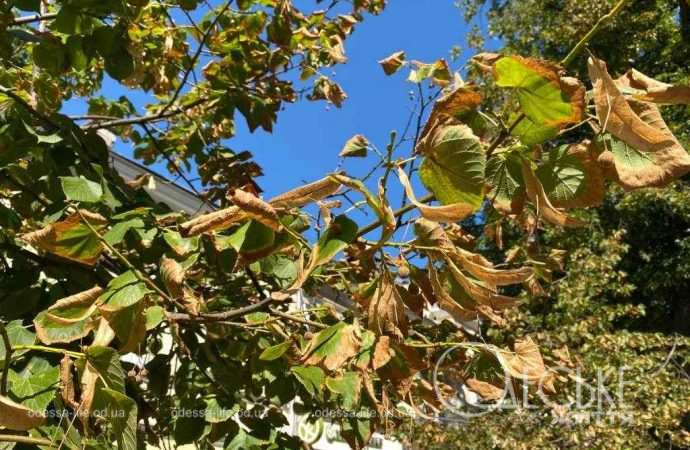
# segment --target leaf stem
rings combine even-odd
[[[16,435],[4,434],[0,434],[0,442],[10,442],[28,444],[33,444],[43,446],[51,447],[55,447],[55,444],[51,440],[42,438],[36,438],[28,436]]]
[[[40,352],[66,355],[75,358],[83,358],[84,354],[83,353],[60,348],[43,346],[39,345],[15,345],[12,351],[27,350],[40,351]]]
[[[617,15],[624,6],[628,0],[620,0],[609,12],[601,17],[585,36],[583,36],[580,40],[564,58],[559,62],[564,66],[568,66],[582,50],[596,33],[603,27],[603,25]]]

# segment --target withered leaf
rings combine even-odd
[[[0,396],[0,426],[12,430],[24,431],[41,426],[45,422],[42,412],[34,411],[16,402],[5,396]]]
[[[407,332],[407,317],[405,311],[405,305],[399,291],[390,274],[386,271],[380,277],[377,288],[369,304],[368,311],[368,328],[380,335],[388,335],[393,337],[397,340],[403,340]]]
[[[411,204],[415,205],[418,209],[423,217],[431,221],[444,223],[451,222],[456,222],[465,218],[472,214],[476,209],[473,205],[462,203],[457,203],[439,206],[429,206],[418,201],[415,195],[408,177],[404,170],[398,167],[398,176],[408,198]]]
[[[285,209],[302,207],[307,204],[315,202],[333,194],[337,192],[341,185],[331,177],[328,176],[319,180],[291,190],[272,198],[269,202],[275,209]]]
[[[229,199],[249,217],[258,221],[270,228],[277,231],[281,229],[281,226],[277,212],[272,205],[264,201],[250,193],[239,189],[235,189],[228,195]]]
[[[405,51],[398,51],[385,58],[378,61],[386,75],[391,75],[395,73],[404,65],[405,61]]]

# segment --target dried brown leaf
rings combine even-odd
[[[388,272],[384,272],[378,282],[377,288],[369,304],[368,311],[368,328],[378,334],[391,336],[398,340],[403,340],[407,332],[407,317],[405,311],[405,305],[398,289]]]
[[[39,427],[44,423],[45,419],[40,411],[34,411],[16,402],[5,396],[0,396],[0,426],[12,430],[23,431]]]
[[[277,212],[272,205],[264,201],[250,193],[239,189],[235,189],[228,196],[231,201],[245,213],[248,218],[254,219],[272,229],[277,231],[281,229],[281,224]]]

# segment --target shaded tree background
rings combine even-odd
[[[507,341],[524,333],[535,333],[541,345],[554,351],[567,346],[573,363],[583,366],[585,378],[593,379],[598,368],[613,374],[618,367],[625,367],[625,402],[631,411],[630,422],[569,415],[556,410],[545,413],[494,413],[461,425],[442,425],[443,433],[437,424],[412,425],[405,436],[413,448],[425,449],[444,448],[690,448],[690,202],[690,180],[686,177],[662,189],[644,189],[626,194],[617,186],[610,186],[602,207],[591,210],[591,226],[572,233],[549,228],[541,236],[542,244],[567,250],[567,275],[554,283],[544,298],[525,297],[526,303],[516,311],[509,333],[497,333]],[[685,0],[634,0],[589,43],[589,51],[608,62],[609,71],[617,77],[633,66],[642,72],[668,82],[688,84],[690,76],[687,63],[690,52],[688,6]],[[487,13],[489,34],[503,39],[505,52],[559,61],[615,2],[595,0],[533,0],[507,1],[461,0],[456,2],[468,22]],[[687,150],[690,136],[690,108],[667,106],[662,111],[667,122]],[[568,68],[580,79],[587,79],[586,57],[582,56]],[[559,383],[557,403],[567,403],[574,390],[572,383]],[[478,28],[467,40],[469,46],[485,52],[483,35]],[[616,376],[606,379],[608,389],[615,390]],[[504,230],[505,245],[510,246],[510,230]],[[552,364],[560,361],[556,354],[551,355]],[[564,136],[564,140],[576,140],[578,136]]]

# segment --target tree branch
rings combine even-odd
[[[2,372],[2,376],[0,379],[0,395],[7,396],[7,385],[8,381],[9,369],[12,357],[13,350],[6,328],[4,321],[0,320],[0,334],[2,338],[5,351],[3,371]]]
[[[8,26],[14,26],[43,21],[51,20],[57,17],[58,13],[49,13],[45,14],[37,14],[29,16],[19,17],[15,18]]]
[[[0,442],[10,442],[28,444],[32,444],[50,447],[57,447],[51,440],[42,438],[36,438],[28,436],[16,435],[4,434],[0,434]]]
[[[209,313],[196,315],[192,315],[184,313],[166,312],[167,320],[174,321],[201,322],[213,322],[224,321],[229,319],[246,315],[261,309],[273,301],[272,297],[268,297],[254,304],[239,308],[217,313]]]

